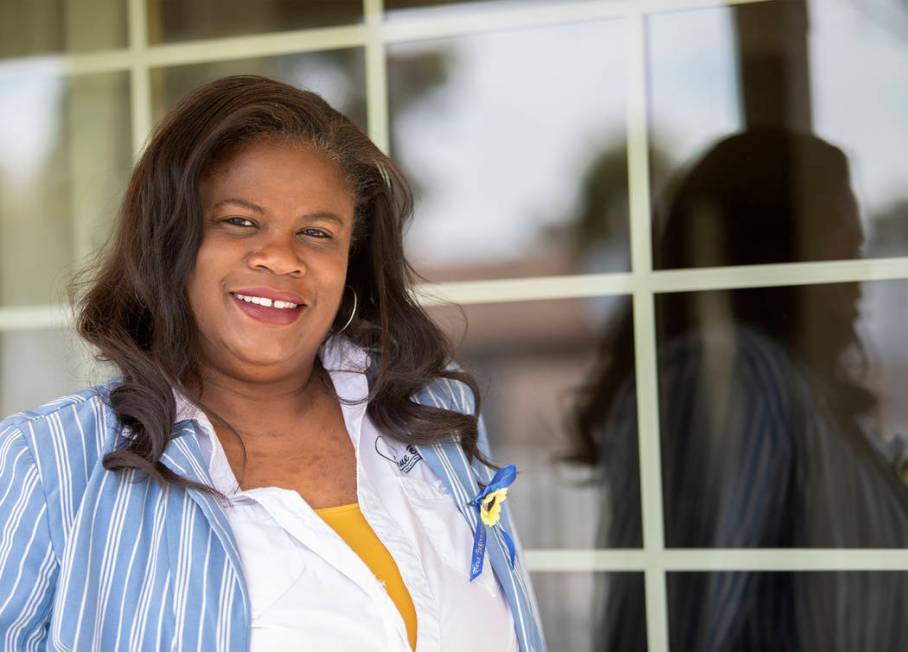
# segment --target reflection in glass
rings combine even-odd
[[[868,244],[864,254],[868,257],[908,255],[908,189],[902,153],[908,148],[908,124],[904,118],[908,113],[908,5],[900,0],[869,0],[859,3],[842,0],[811,0],[808,4],[810,15],[809,59],[814,129],[820,136],[831,140],[848,152],[855,172],[855,191],[864,210]]]
[[[465,9],[475,10],[476,8],[497,10],[520,8],[543,5],[557,5],[561,0],[384,0],[383,6],[387,13],[387,18],[391,19],[417,17],[438,17],[456,15]]]
[[[112,374],[111,370],[94,362],[88,350],[71,329],[31,331],[10,331],[0,334],[0,410],[5,414],[12,414],[21,410],[32,409],[52,399],[107,380]]]
[[[244,35],[359,23],[363,20],[363,0],[308,0],[304,2],[289,0],[258,0],[254,3],[243,0],[147,0],[148,10],[149,42],[154,43]]]
[[[669,631],[671,652],[690,652],[732,650],[771,650],[775,652],[901,652],[908,638],[908,622],[905,618],[905,588],[908,584],[908,572],[723,572],[703,573],[668,573]]]
[[[653,196],[665,198],[669,179],[701,164],[705,152],[731,134],[768,127],[814,134],[846,151],[850,159],[854,192],[863,210],[862,218],[868,242],[864,257],[897,256],[908,254],[908,198],[900,153],[908,147],[908,43],[908,9],[904,3],[888,0],[857,3],[850,0],[813,0],[809,1],[745,3],[737,6],[672,12],[650,16],[647,22],[650,140],[655,150],[673,154],[667,169],[651,171]],[[814,189],[803,185],[799,167],[807,163],[796,148],[784,159],[786,191],[809,202]],[[792,248],[779,247],[765,262],[787,262],[817,259],[806,241]],[[706,225],[694,237],[704,247],[725,248]],[[795,200],[789,218],[795,221],[811,219]],[[725,264],[747,264],[728,251]],[[726,160],[742,170],[749,162]],[[655,261],[658,267],[671,267],[666,261]]]
[[[474,5],[483,3],[487,4],[490,2],[499,2],[502,0],[384,0],[383,6],[387,11],[391,11],[403,9],[420,8],[434,7],[454,5]]]
[[[464,310],[469,326],[464,337],[464,314],[452,307],[433,307],[429,313],[457,345],[456,360],[477,376],[482,393],[482,413],[487,427],[494,460],[503,464],[514,463],[520,475],[508,497],[524,545],[531,548],[589,548],[595,543],[601,497],[597,485],[589,483],[589,473],[555,463],[567,446],[562,415],[576,385],[588,372],[596,326],[605,311],[612,309],[614,299],[540,301],[466,306]]]
[[[639,600],[634,606],[635,617],[639,617],[642,623],[645,617],[644,580],[643,574],[638,572],[587,573],[571,572],[537,572],[531,577],[538,601],[547,648],[552,651],[581,652],[623,652],[628,647],[604,647],[595,629],[590,630],[591,616],[607,604],[609,591],[617,585],[632,586],[636,589]],[[645,651],[645,626],[643,643]]]
[[[126,0],[29,0],[16,2],[5,1],[0,3],[0,59],[57,53],[76,53],[126,47],[127,39]]]
[[[656,268],[713,267],[740,264],[748,265],[806,260],[812,261],[855,258],[860,256],[864,238],[857,204],[852,188],[848,161],[841,150],[817,138],[781,129],[765,127],[754,129],[723,139],[712,147],[687,171],[670,182],[664,201],[656,202],[655,228],[662,245],[654,247],[653,262]]]
[[[108,227],[113,221],[131,165],[131,125],[129,111],[129,85],[127,72],[65,78],[39,75],[4,77],[0,82],[0,121],[4,126],[4,138],[0,139],[0,305],[32,305],[65,302],[65,285],[73,271],[85,261],[85,257],[106,240]]]
[[[261,75],[318,93],[331,105],[351,119],[363,132],[367,130],[364,53],[361,48],[294,54],[245,60],[234,60],[160,68],[152,70],[153,100],[153,112],[156,122],[185,96],[203,84],[228,75],[242,74]]]
[[[627,270],[628,264],[627,185],[625,133],[623,20],[614,20],[391,45],[388,51],[388,75],[392,130],[392,153],[416,187],[415,221],[408,233],[408,254],[418,272],[432,280],[510,277]]]
[[[865,284],[845,283],[659,294],[655,303],[665,546],[701,548],[903,548],[908,546],[908,428],[899,391],[908,381],[908,349],[892,333],[908,331],[904,300],[908,279]],[[859,257],[863,240],[846,157],[841,150],[815,137],[773,128],[756,128],[718,143],[674,184],[654,229],[655,258],[668,268],[728,265],[730,256],[753,265],[776,261],[781,252],[800,250],[814,260]],[[586,385],[600,390],[587,394],[579,412],[599,417],[578,422],[578,455],[602,466],[606,487],[624,487],[629,466],[636,463],[627,425],[634,403],[634,366],[623,352],[633,346],[633,321],[628,313],[603,334],[600,362]],[[776,622],[762,622],[768,612],[793,633],[784,640],[799,649],[828,649],[799,644],[802,628],[809,643],[813,625],[794,592],[777,599],[759,584],[771,576],[741,574],[738,585],[716,593],[717,604],[689,606],[690,596],[669,603],[669,609],[715,609],[718,621],[736,620],[735,636],[713,648],[711,636],[724,635],[712,619],[689,627],[707,627],[684,636],[681,649],[761,649],[762,637],[777,637]],[[835,575],[825,587],[840,603],[870,605],[878,593],[868,585],[839,582]],[[620,529],[635,521],[636,511],[623,516],[620,501],[604,518],[603,545],[628,536]],[[611,611],[601,614],[607,632],[623,630]],[[908,604],[908,583],[889,596],[899,604]],[[791,192],[791,175],[810,193]],[[871,638],[845,649],[874,649]],[[710,642],[704,647],[684,648],[691,640]]]
[[[647,20],[647,91],[650,132],[649,141],[652,151],[672,153],[670,163],[657,170],[650,170],[650,181],[656,195],[661,194],[667,176],[686,161],[702,153],[714,140],[744,127],[739,100],[739,85],[731,8],[679,11],[649,16]]]

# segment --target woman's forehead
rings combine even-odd
[[[237,148],[219,160],[201,180],[201,191],[206,207],[223,200],[226,196],[241,193],[241,198],[249,201],[260,200],[289,201],[310,197],[337,204],[353,204],[352,192],[345,173],[331,157],[309,144],[274,141],[260,141]]]

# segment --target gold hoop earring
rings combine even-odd
[[[350,315],[348,319],[342,328],[334,334],[339,334],[343,332],[349,326],[353,319],[356,313],[358,303],[358,299],[357,295],[355,291],[350,285],[344,286],[349,288],[353,294],[354,299],[353,303],[353,307]]]

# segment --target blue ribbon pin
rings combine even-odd
[[[490,482],[470,503],[477,511],[478,521],[474,536],[470,574],[471,582],[482,573],[487,541],[487,528],[499,526],[504,541],[508,549],[511,567],[514,567],[516,553],[514,543],[505,529],[500,526],[500,504],[506,499],[507,489],[516,479],[516,465],[509,465],[497,471]]]

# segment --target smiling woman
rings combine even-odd
[[[3,648],[256,650],[289,649],[374,650],[544,650],[537,609],[499,478],[513,482],[513,468],[491,464],[475,380],[451,360],[451,346],[412,298],[402,239],[412,206],[411,191],[396,166],[349,121],[314,94],[260,77],[240,76],[213,81],[186,98],[160,124],[132,175],[109,248],[76,285],[79,333],[122,373],[119,378],[6,419],[0,425],[0,630]],[[495,519],[486,518],[484,498],[495,488]]]

